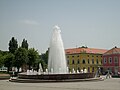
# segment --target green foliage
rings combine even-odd
[[[5,55],[9,54],[8,53],[8,51],[1,51],[0,49],[0,67],[4,66],[4,63]]]
[[[49,48],[45,53],[40,55],[40,56],[41,61],[40,62],[43,68],[44,71],[47,67],[48,63],[48,56]]]
[[[47,53],[41,54],[41,60],[42,60],[46,63],[44,64],[48,64],[48,55],[49,49],[45,52]]]
[[[21,42],[21,47],[18,48],[17,38],[16,40],[13,36],[9,42],[9,52],[7,51],[1,51],[0,49],[0,67],[4,66],[7,67],[8,67],[8,73],[9,71],[9,70],[12,66],[17,67],[19,73],[19,68],[22,67],[24,68],[24,65],[26,68],[28,64],[30,70],[32,66],[33,69],[37,69],[39,68],[39,64],[40,62],[43,68],[44,71],[47,67],[48,59],[48,50],[46,51],[47,52],[41,55],[39,55],[38,51],[33,48],[28,49],[28,45],[29,47],[27,40],[23,39],[22,44]]]
[[[27,49],[28,51],[28,45],[27,40],[23,39],[21,47]]]
[[[15,51],[16,49],[17,51],[18,46],[17,42],[17,38],[16,40],[13,36],[12,38],[9,42],[9,52],[14,53]]]
[[[13,62],[13,64],[16,68],[17,67],[19,73],[19,69],[24,63],[25,65],[28,59],[27,54],[28,56],[27,50],[25,48],[19,47],[15,52],[15,58]]]
[[[40,62],[42,66],[43,70],[44,72],[47,67],[47,65],[44,60],[41,60]]]
[[[4,55],[4,66],[7,67],[8,70],[7,70],[9,74],[10,67],[12,67],[12,62],[14,59],[14,55],[11,53],[7,53],[9,54]]]
[[[39,61],[39,55],[37,51],[38,50],[33,49],[35,48],[30,48],[28,51],[28,60],[27,64],[29,67],[30,70],[32,66],[33,67],[35,64],[38,59]]]
[[[9,51],[2,51],[2,55],[5,55],[9,53]]]
[[[4,58],[2,54],[0,52],[0,69],[4,64]]]
[[[0,54],[2,54],[2,51],[0,49]]]

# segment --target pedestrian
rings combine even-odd
[[[109,69],[106,75],[106,80],[107,78],[111,78],[111,77]]]

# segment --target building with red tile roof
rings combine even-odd
[[[115,47],[111,49],[104,53],[104,55],[108,55],[115,54],[120,54],[120,48]]]
[[[73,54],[82,53],[86,53],[99,54],[104,54],[107,50],[106,49],[102,49],[90,48],[84,47],[86,48],[75,48],[67,49],[65,50],[66,54]]]
[[[103,63],[104,71],[110,70],[110,73],[111,71],[114,75],[118,75],[120,72],[120,48],[115,47],[109,50],[103,54]]]
[[[68,65],[70,71],[72,72],[73,68],[75,71],[79,70],[80,71],[85,69],[89,72],[96,72],[98,69],[98,67],[102,67],[102,57],[103,53],[104,53],[108,50],[104,49],[90,48],[82,46],[83,47],[75,48],[65,49],[66,56]]]

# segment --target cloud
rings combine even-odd
[[[29,25],[38,25],[40,24],[36,21],[30,20],[22,20],[21,23]]]

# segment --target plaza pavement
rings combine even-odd
[[[0,90],[120,90],[120,78],[109,78],[111,79],[106,79],[103,81],[91,81],[75,82],[64,82],[48,83],[20,83],[10,82],[7,80],[0,80]]]

